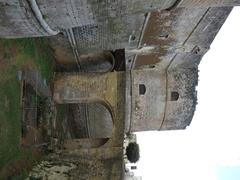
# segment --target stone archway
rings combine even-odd
[[[107,147],[117,146],[122,147],[123,140],[124,134],[125,112],[125,72],[111,72],[109,73],[77,73],[73,74],[65,73],[58,74],[55,79],[54,86],[54,99],[57,104],[71,104],[71,105],[84,103],[88,105],[84,110],[86,114],[86,109],[88,109],[85,118],[88,118],[87,123],[89,123],[87,126],[89,134],[89,138],[95,139],[104,138],[109,138],[109,140],[106,144]],[[101,120],[105,119],[105,121]]]
[[[72,138],[110,138],[112,134],[113,128],[113,122],[111,114],[107,108],[103,105],[99,103],[84,103],[80,104],[71,104],[69,109],[70,109],[68,117],[68,121],[71,129]]]

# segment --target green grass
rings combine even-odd
[[[19,51],[19,52],[15,60],[16,62],[16,66],[19,67],[24,64],[28,62],[27,61],[31,59],[33,64],[36,65],[37,69],[39,69],[42,74],[42,76],[46,78],[49,81],[53,74],[53,57],[47,42],[46,39],[42,38],[38,38],[34,39],[33,38],[29,38],[27,39],[6,40],[1,40],[0,43],[4,43],[3,44],[6,49],[16,46]],[[9,56],[7,52],[6,51],[6,56]]]
[[[15,78],[8,78],[8,81],[0,81],[0,88],[1,86],[0,93],[0,124],[1,128],[0,133],[0,140],[1,144],[0,149],[0,167],[10,160],[20,155],[19,144],[20,135],[21,129],[21,118],[20,101],[19,103],[20,97],[20,93],[17,92],[18,91],[20,92],[20,88],[18,83],[15,80]]]
[[[49,48],[45,39],[36,39],[38,40],[30,39],[4,40],[0,39],[0,58],[4,59],[5,62],[4,67],[0,67],[0,144],[0,169],[9,162],[15,160],[31,155],[29,152],[20,148],[21,128],[21,124],[22,114],[20,104],[20,97],[21,89],[20,84],[17,80],[17,71],[30,64],[32,68],[37,68],[49,83],[53,74],[53,66],[52,68],[53,59],[49,50]]]

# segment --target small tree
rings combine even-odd
[[[128,159],[131,163],[135,163],[139,160],[140,156],[139,151],[139,145],[137,143],[133,142],[131,143],[129,143],[126,149],[126,155]]]

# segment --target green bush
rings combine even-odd
[[[139,146],[138,144],[134,142],[135,143],[129,143],[129,144],[126,149],[126,155],[128,159],[131,163],[135,163],[139,160],[140,156],[139,151]]]

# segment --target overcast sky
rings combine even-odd
[[[198,102],[197,109],[190,127],[183,131],[156,132],[138,133],[138,143],[140,144],[141,158],[138,164],[138,170],[135,174],[143,176],[143,180],[240,180],[240,7],[236,7],[232,12],[215,39],[210,50],[203,58],[200,65],[198,92]]]

